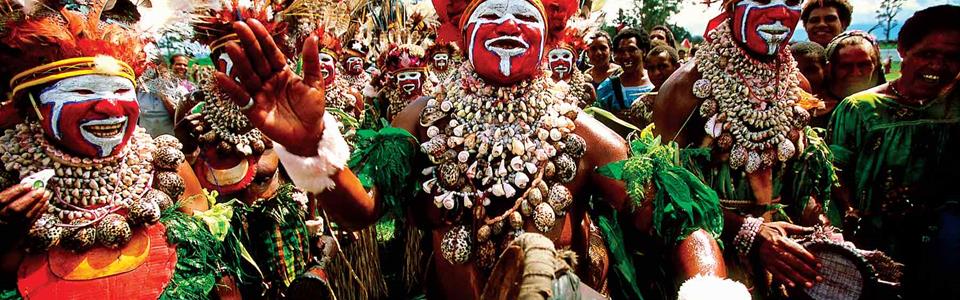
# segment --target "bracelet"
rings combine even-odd
[[[738,233],[734,238],[734,246],[741,259],[745,261],[747,258],[753,245],[761,225],[765,220],[762,218],[746,217]]]

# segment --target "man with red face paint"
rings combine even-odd
[[[563,34],[559,41],[554,43],[555,44],[548,53],[546,59],[546,66],[550,70],[551,78],[554,82],[561,83],[570,89],[570,93],[577,99],[577,102],[571,103],[581,108],[591,105],[596,99],[596,92],[587,76],[576,65],[578,54],[586,47],[584,39],[585,31],[578,28],[571,27],[564,30]],[[570,23],[585,22],[574,18]]]
[[[343,72],[341,76],[352,88],[359,91],[363,91],[370,82],[370,75],[366,72],[365,65],[368,51],[368,47],[358,40],[349,40],[343,48],[343,55],[340,62]]]
[[[380,92],[381,106],[386,106],[380,114],[390,121],[409,104],[424,95],[425,91],[430,90],[432,85],[427,76],[426,62],[424,58],[425,52],[423,48],[410,44],[395,45],[391,43],[382,55],[384,85]]]
[[[819,102],[808,94],[809,87],[786,49],[800,16],[800,0],[725,0],[723,4],[724,13],[710,22],[704,43],[691,63],[684,65],[661,88],[653,107],[654,131],[668,141],[677,142],[683,151],[707,151],[715,153],[685,162],[685,168],[697,171],[703,181],[717,191],[724,207],[724,236],[727,241],[726,258],[734,276],[755,285],[754,296],[762,297],[779,289],[767,287],[766,274],[751,274],[745,266],[752,263],[771,273],[776,282],[791,287],[812,287],[820,281],[816,257],[787,236],[807,233],[812,229],[787,222],[808,226],[826,223],[822,203],[829,199],[834,177],[829,152],[824,142],[807,124],[811,115],[807,110],[819,106]]]
[[[556,297],[564,298],[571,293],[565,273],[577,273],[586,285],[602,290],[605,281],[607,252],[599,232],[585,211],[587,190],[598,190],[610,204],[647,232],[653,215],[668,215],[675,220],[685,219],[646,199],[629,199],[623,183],[595,172],[594,168],[627,158],[626,142],[591,118],[579,116],[577,108],[565,102],[572,96],[543,74],[544,45],[549,43],[548,22],[565,22],[566,17],[547,14],[541,1],[477,0],[464,7],[438,1],[434,7],[463,7],[464,11],[448,11],[445,22],[458,22],[468,59],[432,97],[414,101],[393,118],[393,126],[376,133],[352,159],[350,170],[331,160],[332,131],[324,129],[322,107],[298,104],[320,102],[324,92],[308,84],[317,78],[317,57],[305,56],[305,77],[292,76],[264,27],[255,21],[237,24],[243,48],[232,44],[227,48],[238,56],[238,66],[260,71],[239,77],[239,82],[218,73],[218,81],[236,99],[256,99],[247,114],[254,124],[290,153],[280,156],[295,182],[311,184],[319,173],[333,183],[317,190],[342,196],[335,199],[320,198],[334,222],[365,227],[385,213],[400,214],[428,232],[426,239],[433,251],[425,284],[427,296],[446,299],[514,298],[552,289],[558,265],[563,281]],[[704,274],[688,282],[687,288],[708,283],[739,285],[718,279],[726,274],[714,237],[719,233],[719,208],[717,202],[702,201],[686,207],[713,212],[704,218],[670,226],[654,219],[657,228],[675,228],[661,237],[681,280]],[[579,254],[580,262],[575,269],[564,268],[554,249],[570,249]],[[372,188],[373,200],[357,193],[351,169],[356,170],[366,185]],[[513,260],[523,256],[538,275],[521,276]],[[501,253],[506,253],[508,263],[494,267]],[[572,280],[582,293],[590,290]],[[401,83],[412,78],[399,72]],[[527,283],[521,291],[517,283],[520,278]],[[312,38],[304,48],[316,47]],[[747,292],[739,286],[740,297]]]
[[[139,114],[135,79],[145,64],[140,37],[146,33],[135,31],[137,19],[113,19],[115,13],[126,16],[137,13],[129,7],[117,7],[105,14],[106,1],[91,1],[81,4],[65,5],[59,1],[34,2],[29,10],[17,2],[4,1],[0,16],[11,29],[0,32],[5,47],[0,53],[0,76],[9,86],[8,100],[0,115],[17,116],[15,124],[0,136],[0,163],[0,229],[6,239],[0,250],[5,262],[0,269],[0,293],[30,299],[77,298],[129,299],[134,298],[180,298],[194,294],[210,294],[215,286],[183,286],[175,278],[220,278],[218,246],[220,242],[199,219],[192,216],[208,209],[207,199],[180,150],[181,144],[169,134],[153,138],[137,125]],[[232,282],[217,280],[221,297],[232,298]]]
[[[429,69],[429,74],[430,80],[434,86],[438,86],[448,78],[453,73],[452,71],[456,67],[451,67],[459,63],[459,50],[456,45],[456,44],[448,42],[436,42],[428,47],[427,47],[425,56]]]

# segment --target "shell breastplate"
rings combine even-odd
[[[176,170],[184,160],[180,143],[171,136],[162,136],[154,140],[139,126],[124,150],[114,156],[101,159],[75,157],[60,151],[46,141],[39,123],[19,124],[15,129],[7,130],[0,140],[0,150],[3,154],[2,161],[7,172],[24,177],[48,169],[55,171],[45,186],[53,195],[46,210],[28,232],[28,249],[41,251],[58,244],[72,250],[81,251],[97,244],[110,248],[118,248],[131,239],[131,227],[156,223],[162,211],[170,207],[184,191],[184,184]]]
[[[724,23],[709,33],[709,40],[696,55],[697,68],[703,77],[694,83],[692,91],[695,97],[703,99],[699,113],[706,118],[705,131],[723,151],[730,151],[730,166],[735,169],[743,168],[748,174],[771,167],[778,162],[784,162],[801,153],[805,143],[801,131],[809,120],[809,113],[800,106],[804,93],[799,87],[798,71],[795,62],[788,51],[781,51],[771,63],[754,60],[733,41],[728,23]]]
[[[421,144],[421,149],[434,164],[423,172],[433,176],[423,184],[423,189],[433,197],[433,203],[445,212],[445,218],[456,226],[444,236],[441,252],[450,263],[465,263],[470,257],[473,239],[478,242],[478,253],[481,267],[487,261],[483,258],[493,253],[491,236],[508,233],[515,234],[523,230],[524,218],[531,218],[537,230],[547,232],[553,228],[558,216],[562,216],[573,201],[572,193],[564,184],[572,181],[577,173],[578,160],[584,154],[586,147],[585,140],[573,133],[578,110],[565,102],[568,96],[565,89],[559,89],[548,79],[541,77],[510,87],[495,87],[487,85],[473,72],[468,63],[451,77],[451,83],[438,90],[435,99],[429,100],[421,115],[420,125],[426,128],[429,140]],[[506,211],[493,213],[487,208],[506,207]],[[491,206],[495,201],[502,205]]]

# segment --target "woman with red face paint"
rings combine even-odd
[[[819,106],[818,101],[808,94],[809,86],[794,65],[793,60],[786,48],[800,18],[800,0],[725,0],[722,15],[710,22],[704,43],[691,63],[682,66],[661,88],[653,107],[654,131],[666,141],[675,142],[681,147],[680,157],[691,156],[684,164],[719,194],[724,210],[724,236],[727,246],[726,259],[734,277],[752,283],[755,297],[763,297],[780,290],[767,285],[767,272],[773,275],[774,282],[789,287],[812,287],[824,278],[818,274],[818,262],[814,255],[788,236],[807,234],[812,230],[809,226],[825,223],[822,204],[830,200],[834,171],[826,144],[806,123],[810,119],[809,109]],[[746,266],[757,266],[757,273]]]
[[[565,22],[576,7],[576,2],[477,0],[464,6],[438,2],[433,7],[455,10],[442,13],[444,26],[453,26],[463,35],[444,38],[461,41],[467,61],[455,71],[450,84],[442,86],[430,98],[415,101],[394,117],[393,125],[378,132],[360,152],[354,154],[349,170],[329,157],[337,134],[324,129],[322,105],[302,105],[320,103],[324,92],[308,84],[317,78],[316,56],[304,56],[304,78],[291,74],[283,65],[284,59],[261,24],[254,21],[236,24],[242,45],[228,45],[242,69],[258,70],[239,77],[240,82],[218,73],[218,81],[237,99],[254,99],[251,109],[246,112],[255,125],[283,147],[281,161],[297,183],[340,198],[319,197],[333,221],[352,226],[366,226],[385,213],[401,216],[425,229],[433,253],[424,285],[428,296],[447,299],[512,298],[553,290],[554,274],[576,273],[586,285],[601,290],[605,282],[607,254],[605,244],[586,211],[587,190],[596,190],[644,232],[651,228],[664,229],[654,236],[665,243],[663,247],[681,280],[704,275],[688,282],[687,291],[704,284],[736,285],[712,276],[726,275],[714,238],[719,232],[719,207],[708,191],[683,197],[687,199],[707,197],[703,202],[683,199],[686,212],[704,217],[693,220],[664,210],[669,208],[641,198],[630,200],[623,183],[591,170],[626,158],[627,148],[623,140],[589,117],[578,117],[577,108],[564,103],[568,96],[541,72],[546,46],[555,36],[548,22]],[[557,297],[573,292],[590,290],[569,276],[562,276]],[[570,249],[580,255],[581,262],[574,268],[557,257],[556,249]],[[351,168],[372,188],[373,202],[362,189],[357,193]],[[522,277],[517,266],[525,260],[534,272]],[[309,39],[304,48],[316,47],[316,39]],[[502,252],[507,256],[503,264],[495,265]],[[317,182],[316,173],[330,181]],[[674,184],[696,184],[685,180]],[[525,281],[522,290],[516,282]]]
[[[921,10],[905,21],[897,41],[898,51],[903,59],[900,78],[846,98],[837,107],[831,120],[829,138],[841,181],[839,197],[849,224],[843,235],[862,245],[886,251],[894,258],[904,263],[903,299],[957,299],[960,295],[956,271],[959,266],[955,251],[960,243],[956,183],[960,162],[956,156],[960,148],[958,116],[960,112],[957,83],[960,68],[960,6],[942,5]]]
[[[140,37],[147,33],[129,29],[138,27],[135,6],[116,6],[109,9],[105,0],[63,6],[60,1],[26,2],[3,1],[0,16],[9,30],[0,31],[0,39],[5,40],[0,56],[0,77],[10,84],[5,94],[10,97],[0,116],[16,115],[16,124],[0,136],[0,163],[0,229],[6,238],[2,252],[0,293],[8,297],[31,299],[76,298],[129,299],[183,298],[211,294],[215,288],[222,298],[236,298],[235,287],[221,270],[220,241],[199,217],[209,215],[209,196],[203,193],[181,150],[182,145],[170,135],[153,138],[137,125],[139,114],[135,79],[145,64]],[[171,8],[155,6],[158,12]]]

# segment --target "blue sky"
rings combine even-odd
[[[671,18],[673,22],[685,28],[695,35],[702,35],[708,21],[720,12],[717,4],[708,7],[704,4],[684,4],[680,13]],[[877,23],[876,12],[881,0],[849,0],[854,8],[854,12],[850,29],[856,29],[867,30]],[[960,0],[907,0],[897,18],[901,23],[918,10],[928,7],[943,4],[949,4],[960,5]],[[608,20],[614,19],[619,8],[628,8],[633,5],[633,0],[607,0],[602,9],[607,12]],[[799,24],[793,40],[806,40],[806,34]],[[874,31],[874,35],[882,35],[881,31]],[[690,2],[701,2],[699,1],[686,1]]]

